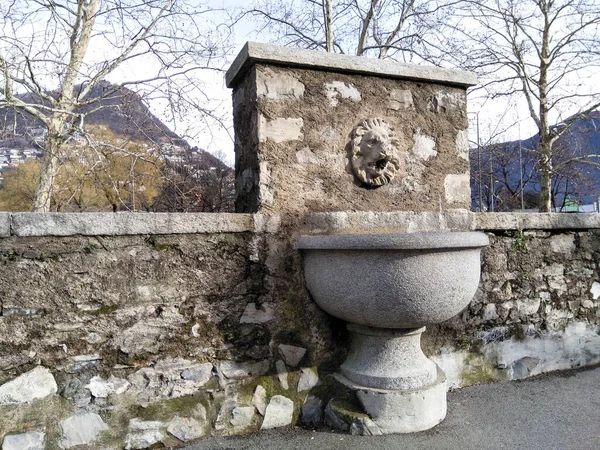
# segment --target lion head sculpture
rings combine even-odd
[[[361,182],[369,186],[376,187],[384,185],[391,181],[400,168],[400,161],[396,153],[399,142],[392,129],[387,122],[381,119],[369,119],[362,121],[351,133],[352,143],[351,165],[354,173]]]

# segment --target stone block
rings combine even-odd
[[[412,94],[410,90],[400,89],[393,89],[390,93],[387,108],[397,111],[400,110],[410,110],[414,109],[414,103]]]
[[[261,376],[266,374],[270,366],[269,360],[263,360],[265,361],[250,362],[220,361],[219,368],[225,377],[229,379],[240,379],[250,377]]]
[[[426,161],[431,158],[436,157],[438,153],[435,149],[436,145],[435,139],[431,137],[424,134],[419,130],[413,136],[414,140],[414,144],[412,149],[412,153],[418,158]]]
[[[297,387],[297,391],[300,392],[306,391],[311,389],[319,384],[319,378],[316,372],[309,368],[302,368],[300,377],[298,383]]]
[[[469,135],[468,129],[464,129],[466,130],[461,130],[457,132],[456,139],[456,152],[458,156],[466,161],[469,161],[469,143],[468,139]]]
[[[259,141],[264,142],[270,140],[276,143],[282,143],[288,141],[301,141],[305,138],[302,130],[304,123],[302,118],[277,118],[270,121],[261,115],[259,121],[258,131]]]
[[[167,432],[181,441],[185,442],[197,439],[205,435],[207,424],[193,418],[174,416],[167,425]]]
[[[3,237],[9,237],[11,234],[11,213],[4,212],[0,212],[0,238]]]
[[[288,378],[288,374],[287,369],[285,364],[282,360],[278,360],[275,365],[278,379],[281,385],[282,389],[287,390],[289,389]]]
[[[267,403],[267,395],[266,391],[264,387],[260,385],[258,385],[255,390],[252,399],[252,404],[263,417],[266,411]]]
[[[112,374],[107,381],[99,376],[94,376],[86,386],[86,388],[90,391],[91,395],[97,398],[106,398],[114,394],[118,395],[124,393],[130,387],[130,383],[127,380],[115,377]]]
[[[322,400],[317,397],[313,396],[309,396],[303,404],[301,413],[300,420],[303,424],[310,425],[316,425],[320,424],[323,420],[323,404]]]
[[[451,174],[446,176],[444,183],[445,195],[446,200],[450,203],[457,203],[468,204],[470,201],[471,190],[470,192],[470,174]]]
[[[251,216],[243,214],[221,213],[15,213],[12,218],[13,224],[13,234],[20,237],[35,236],[71,236],[76,235],[93,236],[135,235],[154,234],[185,234],[251,231],[252,227]]]
[[[5,435],[2,444],[2,450],[44,450],[45,446],[44,447],[45,432],[41,431],[32,432],[17,434],[9,434]]]
[[[5,405],[32,402],[34,399],[43,398],[57,393],[58,388],[55,379],[47,368],[40,366],[35,367],[35,368],[0,386],[0,405]]]
[[[283,358],[286,364],[290,366],[295,367],[300,363],[306,352],[305,348],[283,344],[278,345],[278,351]]]
[[[275,310],[271,305],[263,303],[258,309],[255,303],[249,303],[246,307],[240,319],[240,323],[251,323],[256,324],[265,323],[270,321],[274,319],[275,315]]]
[[[353,85],[338,81],[329,82],[324,84],[326,95],[330,102],[330,105],[336,107],[340,102],[340,100],[345,99],[355,102],[360,102],[362,99],[361,95],[357,88]]]
[[[260,429],[269,429],[288,426],[292,423],[294,409],[294,405],[293,401],[286,397],[279,395],[274,395],[266,408],[264,419]]]
[[[282,71],[277,72],[268,67],[261,67],[257,72],[257,95],[268,100],[288,100],[301,99],[304,94],[305,86],[294,76],[288,72]]]
[[[66,449],[77,446],[83,445],[87,445],[93,442],[101,432],[110,429],[98,414],[84,411],[80,411],[61,422],[62,435],[59,444],[62,448]]]
[[[237,407],[233,409],[232,414],[233,418],[230,422],[235,428],[240,429],[244,429],[250,427],[254,418],[255,414],[255,407]]]
[[[125,449],[129,450],[132,449],[145,449],[162,441],[165,436],[166,425],[158,421],[146,421],[136,418],[129,421],[129,431],[126,438]]]

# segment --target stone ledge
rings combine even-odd
[[[502,230],[567,230],[600,229],[600,214],[596,213],[474,213],[476,224],[476,229],[485,231]]]
[[[232,233],[254,231],[254,222],[252,214],[214,213],[13,213],[12,218],[12,235],[21,237],[32,236],[70,236],[74,235],[97,236],[160,234],[177,234]],[[4,227],[0,215],[0,234]]]
[[[9,237],[11,233],[11,214],[9,213],[4,212],[0,212],[0,238],[3,237]]]
[[[468,87],[477,84],[477,79],[475,73],[429,66],[404,64],[393,61],[329,53],[325,52],[290,48],[252,42],[247,42],[232,64],[225,77],[228,89],[234,87],[243,74],[253,65],[257,63],[266,63],[291,67],[298,67],[336,72],[352,73],[420,81],[424,81],[464,87]]]
[[[442,212],[413,212],[407,211],[385,212],[348,212],[344,211],[336,212],[311,213],[306,216],[301,232],[312,234],[340,234],[345,233],[349,234],[394,233],[414,233],[448,231],[470,231],[476,229],[475,215],[464,209],[458,209]]]

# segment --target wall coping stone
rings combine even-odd
[[[575,230],[600,229],[600,213],[522,213],[518,212],[500,213],[475,213],[462,209],[456,209],[439,212],[351,212],[347,211],[310,213],[306,217],[301,232],[311,234],[336,234],[347,233],[351,234],[368,233],[402,233],[460,231],[545,230]]]
[[[399,63],[394,61],[330,53],[319,51],[290,48],[253,42],[247,42],[238,55],[225,75],[227,88],[235,87],[245,72],[256,63],[268,63],[274,65],[349,73],[407,79],[417,81],[426,81],[456,86],[467,87],[477,84],[477,79],[475,74],[471,72],[428,66]]]
[[[15,213],[11,215],[12,235],[21,237],[32,236],[71,236],[75,235],[92,236],[184,234],[224,233],[235,233],[251,231],[265,231],[261,228],[256,230],[254,224],[254,217],[250,214],[216,213],[97,213]]]
[[[527,213],[509,212],[507,213],[474,213],[476,220],[476,229],[485,231],[504,230],[571,230],[594,229],[600,228],[600,213]]]
[[[279,230],[281,219],[279,215],[230,213],[12,213],[0,212],[0,239],[11,236],[26,237],[59,236],[101,236],[235,233],[245,232],[264,233],[274,233]],[[440,212],[354,212],[350,211],[332,212],[317,212],[308,214],[298,230],[298,234],[314,234],[403,233],[449,231],[552,230],[575,230],[600,229],[600,213],[475,213],[462,209]]]
[[[0,212],[0,238],[5,237],[9,237],[11,233],[11,214],[7,212]]]

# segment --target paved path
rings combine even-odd
[[[413,434],[366,437],[327,432],[316,432],[298,429],[273,430],[243,437],[209,438],[187,446],[186,450],[244,449],[286,450],[291,449],[364,450],[424,449],[493,450],[499,449],[522,450],[600,450],[600,366],[592,369],[556,373],[528,381],[500,383],[469,387],[448,394],[449,406],[447,418],[440,425],[429,431]]]

